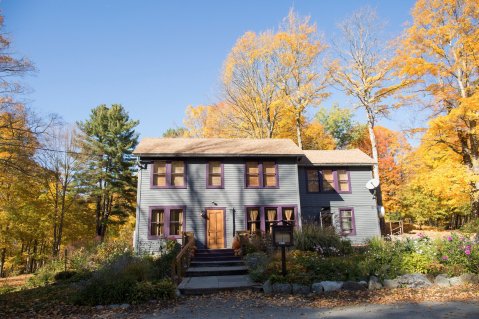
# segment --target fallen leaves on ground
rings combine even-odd
[[[159,313],[167,309],[169,314],[174,314],[179,307],[191,307],[192,316],[197,308],[213,309],[226,309],[230,311],[237,311],[240,317],[242,309],[250,308],[279,307],[292,307],[329,308],[350,306],[362,304],[379,304],[414,303],[427,301],[444,302],[448,301],[479,302],[479,285],[465,285],[447,288],[435,287],[419,289],[400,288],[369,291],[340,291],[317,295],[300,296],[296,295],[265,295],[259,292],[251,291],[235,291],[218,293],[211,295],[182,297],[174,301],[162,302],[153,302],[124,309],[117,307],[96,307],[74,306],[62,301],[60,290],[49,296],[47,291],[43,291],[43,296],[29,295],[25,300],[25,295],[20,293],[0,296],[0,318],[117,318],[123,316],[130,318],[140,318],[147,314]]]

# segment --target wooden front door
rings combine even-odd
[[[224,217],[224,210],[207,210],[207,248],[212,249],[218,249],[225,248]]]

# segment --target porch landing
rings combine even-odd
[[[233,250],[229,249],[223,249],[219,250],[198,250],[193,258],[189,268],[186,272],[186,276],[179,285],[178,288],[181,293],[187,295],[196,295],[207,294],[227,290],[232,290],[249,289],[253,287],[254,283],[248,275],[248,270],[243,261],[238,257],[234,256]]]

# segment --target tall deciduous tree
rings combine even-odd
[[[400,74],[414,79],[433,98],[430,106],[433,115],[428,136],[432,144],[441,144],[460,156],[462,163],[473,178],[471,182],[471,206],[473,214],[479,217],[479,136],[478,132],[479,110],[479,40],[479,3],[475,0],[418,0],[412,12],[413,23],[406,31],[401,41],[396,60],[401,69]]]
[[[332,66],[331,73],[333,79],[345,93],[353,97],[356,102],[356,106],[364,109],[367,116],[367,123],[371,145],[372,156],[377,162],[379,158],[374,128],[379,118],[388,114],[393,105],[389,99],[401,88],[406,84],[395,81],[393,75],[393,65],[390,61],[390,54],[384,43],[377,34],[381,27],[375,12],[368,8],[362,8],[339,25],[343,38],[336,44],[336,51],[338,58]],[[380,179],[379,167],[376,163],[373,170],[374,178]]]
[[[225,101],[232,107],[233,115],[236,120],[230,124],[244,136],[258,138],[272,138],[274,134],[281,112],[284,107],[283,93],[276,83],[280,82],[282,69],[279,62],[278,53],[272,32],[265,32],[258,35],[253,32],[247,32],[238,40],[226,59],[223,74],[223,86]]]
[[[327,46],[319,38],[316,25],[310,23],[310,17],[301,18],[292,8],[288,15],[284,20],[280,30],[275,37],[277,44],[278,55],[281,68],[281,80],[280,85],[284,93],[287,104],[291,110],[294,117],[297,143],[300,148],[303,148],[302,133],[303,119],[306,112],[309,107],[318,105],[329,95],[325,91],[327,85],[328,77],[326,72],[320,72],[320,66],[319,59]]]
[[[77,134],[75,129],[70,126],[62,126],[51,129],[44,140],[44,147],[38,155],[39,163],[43,168],[43,180],[47,191],[44,197],[50,211],[52,231],[52,254],[55,258],[59,254],[63,237],[64,226],[66,215],[75,210],[80,188],[74,183],[76,172],[81,168],[81,164],[79,150],[76,139]]]
[[[96,213],[96,234],[103,240],[106,234],[107,226],[111,221],[111,217],[115,216],[121,221],[133,211],[133,205],[136,192],[136,181],[134,175],[134,169],[135,161],[132,155],[132,151],[138,142],[138,136],[133,129],[138,125],[138,121],[131,120],[128,114],[121,105],[115,104],[110,107],[101,105],[93,109],[88,120],[77,123],[83,135],[81,145],[82,152],[86,154],[86,168],[81,173],[81,182],[94,204]]]

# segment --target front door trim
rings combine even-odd
[[[205,247],[209,249],[208,244],[208,217],[209,219],[208,212],[210,210],[222,210],[223,212],[223,223],[224,241],[224,247],[222,248],[226,248],[227,247],[227,243],[226,238],[227,238],[226,233],[227,235],[226,226],[226,208],[224,207],[205,207],[206,216],[205,229]]]

